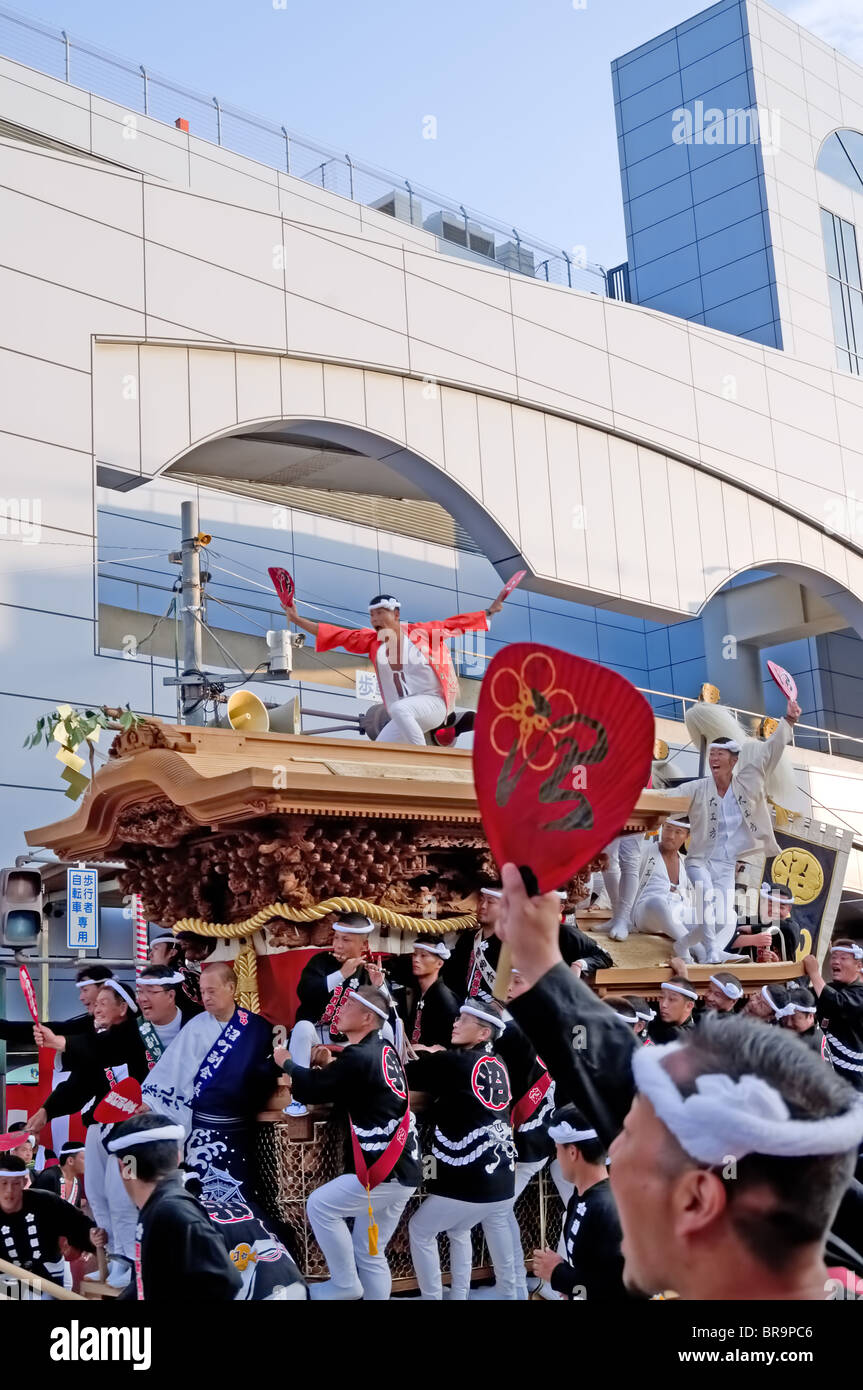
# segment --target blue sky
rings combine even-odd
[[[585,8],[575,8],[572,0],[436,0],[422,5],[415,0],[150,0],[142,6],[114,0],[30,0],[27,13],[188,86],[270,119],[366,161],[400,173],[565,248],[584,244],[589,258],[610,266],[625,258],[610,71],[611,59],[708,6],[696,0],[586,0]],[[781,0],[780,7],[854,56],[863,60],[863,0]],[[437,138],[422,138],[426,116],[436,117]]]

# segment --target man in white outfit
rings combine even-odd
[[[695,891],[695,919],[698,925],[686,943],[690,956],[708,963],[719,963],[729,958],[727,949],[735,935],[737,922],[734,906],[735,868],[738,859],[764,854],[772,856],[780,853],[767,804],[765,782],[791,740],[791,730],[801,711],[796,701],[789,700],[786,713],[769,739],[740,744],[730,739],[717,739],[708,747],[709,776],[685,783],[662,795],[687,799],[691,831],[686,871]]]
[[[658,841],[651,840],[643,844],[636,882],[635,902],[632,911],[631,924],[636,931],[667,936],[675,943],[684,940],[693,926],[690,886],[683,857],[680,852],[689,832],[688,823],[670,817],[662,826]],[[626,939],[627,929],[616,939]]]

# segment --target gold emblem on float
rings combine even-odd
[[[797,845],[784,850],[774,860],[772,866],[772,878],[774,882],[789,886],[795,903],[808,904],[814,901],[822,891],[824,884],[823,870],[817,858],[807,850]]]

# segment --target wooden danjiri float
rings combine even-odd
[[[311,952],[329,943],[331,914],[339,910],[364,911],[376,924],[371,950],[401,953],[415,932],[451,933],[475,928],[478,888],[498,878],[480,823],[469,752],[308,736],[174,725],[149,720],[119,734],[77,811],[63,821],[28,832],[28,844],[49,849],[64,861],[122,861],[122,891],[140,895],[149,922],[213,940],[209,959],[232,959],[241,1003],[272,1021],[275,1041],[283,1042],[295,1018],[295,982]],[[259,1193],[272,1214],[289,1226],[299,1264],[311,1278],[326,1275],[325,1265],[304,1219],[308,1193],[341,1170],[342,1139],[326,1110],[312,1109],[306,1118],[286,1117],[284,1091],[259,1118]],[[670,942],[640,935],[620,944],[601,937],[616,966],[596,974],[599,993],[635,993],[654,998],[669,970]],[[519,1210],[526,1250],[558,1241],[561,1207],[553,1187],[541,1173],[520,1199]],[[626,828],[633,833],[657,830],[663,819],[683,806],[645,790]],[[397,1289],[413,1282],[405,1224],[417,1204],[414,1198],[388,1250]],[[798,972],[799,966],[784,964],[736,966],[748,990]],[[566,912],[584,895],[587,872],[567,885]],[[692,979],[702,989],[711,968],[693,967]],[[488,1265],[479,1232],[475,1252],[477,1269]]]

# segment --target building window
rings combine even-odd
[[[833,132],[824,142],[818,155],[817,166],[818,170],[844,184],[858,194],[863,194],[863,134],[853,130],[847,129]]]
[[[821,213],[837,358],[840,368],[858,375],[863,375],[863,289],[855,228],[853,224],[822,208]]]

